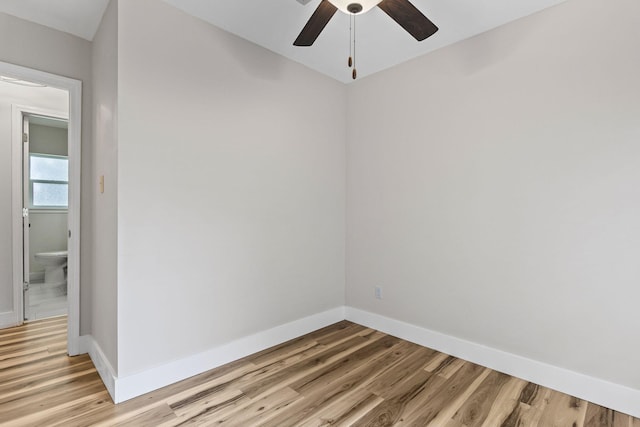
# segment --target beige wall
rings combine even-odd
[[[355,83],[349,87],[347,304],[494,348],[639,389],[640,372],[637,368],[639,310],[640,196],[640,49],[640,3],[634,0],[574,0]],[[374,286],[383,286],[384,300],[374,299]]]
[[[246,336],[344,304],[344,252],[346,92],[343,85],[187,15],[162,2],[145,0],[119,3],[118,67],[118,360],[120,377],[204,351]]]
[[[91,186],[84,185],[93,181],[91,166],[92,151],[91,140],[91,43],[87,41],[49,28],[0,13],[0,61],[10,63],[77,79],[83,82],[82,117],[82,192],[81,219],[81,263],[80,267],[81,281],[80,296],[81,300],[80,325],[80,334],[90,333],[91,325],[90,313],[91,309],[91,282],[92,274],[91,257],[86,255],[91,253],[92,201]],[[9,240],[2,239],[2,242],[8,242]],[[5,218],[0,221],[5,224]]]

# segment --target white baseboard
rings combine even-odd
[[[0,329],[8,328],[11,327],[16,326],[20,323],[17,322],[17,316],[15,311],[10,311],[8,312],[4,312],[0,313]]]
[[[397,320],[351,307],[345,307],[346,319],[355,323],[372,328],[403,339],[525,380],[568,394],[635,417],[640,417],[640,390],[631,388],[537,361],[430,330]]]
[[[113,401],[116,402],[115,395],[115,389],[116,377],[115,372],[102,350],[91,335],[80,336],[78,343],[79,350],[78,354],[83,354],[88,353]]]
[[[574,396],[635,417],[640,417],[640,390],[631,388],[520,356],[447,335],[397,320],[351,307],[340,307],[291,322],[232,342],[195,355],[124,377],[118,377],[92,336],[80,336],[80,352],[89,354],[115,403],[119,403],[209,370],[345,319],[486,367]]]
[[[132,375],[115,379],[115,393],[111,394],[115,402],[119,403],[223,365],[254,353],[282,343],[345,319],[344,307],[339,307],[334,309],[320,313],[260,332],[198,354],[169,363]]]

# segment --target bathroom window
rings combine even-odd
[[[30,156],[30,201],[31,208],[68,209],[68,158],[64,156],[57,156],[31,153]]]

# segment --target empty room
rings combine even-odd
[[[636,0],[361,0],[1,0],[0,9],[0,426],[169,426],[184,425],[277,426],[640,426],[640,309],[640,3]]]

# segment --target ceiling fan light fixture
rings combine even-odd
[[[344,13],[348,14],[352,14],[350,6],[354,4],[358,4],[362,7],[361,11],[355,13],[360,14],[365,13],[370,10],[382,1],[380,0],[327,0],[331,3],[337,8]]]

